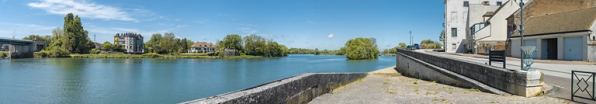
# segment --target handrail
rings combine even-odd
[[[572,69],[571,80],[571,101],[574,101],[574,97],[586,98],[587,99],[596,100],[596,97],[594,96],[595,92],[595,85],[596,72],[579,71],[573,70]],[[576,71],[578,73],[587,73],[591,75],[586,78],[588,79],[584,79],[584,77],[581,78],[576,75]],[[583,97],[584,96],[579,96],[575,95],[578,91],[585,92],[589,95],[589,98]],[[591,78],[592,82],[592,93],[589,92],[587,88],[591,85],[588,84],[588,82]],[[574,82],[574,78],[577,78],[578,82],[576,83],[575,84],[577,85],[577,89],[574,89]],[[580,86],[580,82],[583,82],[587,85],[584,87]]]

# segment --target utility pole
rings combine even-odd
[[[519,2],[520,8],[521,9],[520,12],[521,12],[520,15],[520,27],[519,25],[520,30],[519,33],[521,38],[520,42],[521,44],[520,48],[521,48],[522,47],[524,46],[524,42],[523,38],[524,32],[523,33],[524,29],[523,24],[524,23],[523,16],[523,10],[524,4],[523,0],[520,0],[520,4]],[[521,58],[520,56],[521,62],[520,60],[521,69],[523,70],[524,66],[523,64],[524,58],[523,51],[521,49],[520,50],[521,55],[520,53]]]

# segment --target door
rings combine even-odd
[[[557,49],[558,51],[557,39],[555,38],[551,39],[547,39],[547,50],[546,48],[547,52],[547,59],[552,59],[556,60],[558,58],[557,56],[558,54]]]
[[[583,50],[582,45],[583,47],[582,41],[582,37],[568,37],[564,38],[564,45],[563,49],[564,59],[567,60],[583,60]]]

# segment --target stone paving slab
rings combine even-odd
[[[380,71],[374,71],[378,73],[370,73],[370,75],[361,80],[347,85],[341,89],[338,89],[330,93],[325,94],[314,99],[308,103],[315,104],[379,104],[414,103],[451,103],[476,104],[499,103],[521,103],[544,104],[561,103],[565,104],[570,103],[575,103],[566,100],[543,96],[537,97],[529,97],[529,98],[513,95],[505,96],[482,92],[481,92],[476,89],[463,88],[446,85],[430,81],[426,81],[402,76],[398,73],[379,73]],[[386,68],[385,71],[390,70]]]

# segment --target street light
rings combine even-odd
[[[410,45],[412,45],[412,38],[411,33],[413,32],[409,31],[410,37]]]

